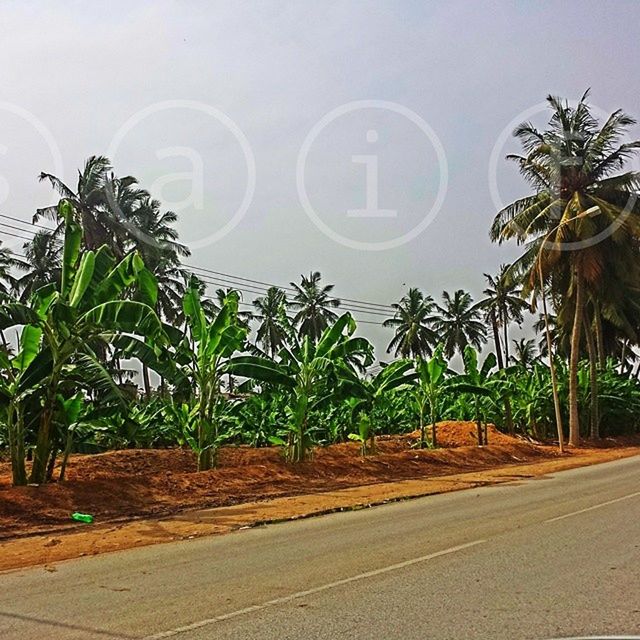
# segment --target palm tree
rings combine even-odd
[[[404,358],[415,357],[425,357],[431,355],[433,346],[437,344],[438,338],[432,327],[431,313],[434,307],[434,302],[430,295],[425,296],[418,288],[410,288],[407,293],[399,302],[391,305],[395,310],[394,316],[384,321],[382,326],[395,328],[395,334],[387,348],[387,354],[394,350],[395,356],[400,355]]]
[[[286,343],[288,334],[286,327],[283,323],[283,320],[286,315],[287,303],[285,292],[277,287],[269,287],[265,296],[256,298],[252,303],[256,310],[255,318],[259,320],[260,324],[257,331],[256,340],[263,347],[264,351],[274,357],[281,347]]]
[[[38,230],[30,242],[24,244],[24,248],[26,260],[18,265],[18,269],[27,272],[15,280],[14,286],[19,295],[21,302],[26,303],[35,291],[46,284],[59,282],[61,271],[62,247],[58,236],[53,232]]]
[[[534,339],[528,339],[522,338],[519,340],[514,340],[513,342],[515,349],[515,355],[513,356],[513,360],[525,368],[529,368],[537,358],[537,351]]]
[[[168,322],[174,322],[179,314],[185,289],[186,273],[180,262],[180,257],[189,257],[191,253],[188,247],[178,242],[178,233],[174,226],[177,222],[177,215],[172,211],[161,212],[160,202],[154,199],[147,193],[137,192],[127,203],[121,198],[119,208],[123,227],[128,233],[123,250],[136,249],[142,257],[146,266],[154,275],[158,282],[158,299],[156,311]]]
[[[453,357],[456,352],[463,353],[467,345],[472,345],[479,350],[486,341],[486,328],[481,319],[482,315],[480,305],[474,305],[472,295],[464,290],[460,289],[454,292],[453,297],[446,291],[442,292],[443,306],[435,305],[438,313],[434,318],[434,328],[444,345],[444,352],[447,358]]]
[[[522,288],[515,278],[510,265],[502,264],[496,276],[484,274],[488,286],[483,292],[486,297],[478,304],[485,310],[487,320],[491,323],[495,345],[498,365],[501,370],[509,361],[509,348],[508,327],[510,322],[522,323],[524,310],[529,306],[522,296]],[[503,333],[504,355],[500,343],[499,331],[500,327]]]
[[[299,336],[307,336],[315,342],[329,325],[336,321],[339,316],[331,310],[340,306],[340,300],[329,296],[335,285],[320,285],[321,275],[318,271],[310,273],[308,278],[302,275],[300,285],[292,282],[291,285],[295,291],[294,299],[290,302],[290,307],[297,311],[293,319],[294,325],[298,327]]]
[[[15,287],[15,278],[13,275],[13,270],[24,266],[22,262],[15,258],[12,252],[9,248],[1,246],[1,240],[0,242],[0,300],[5,300],[10,297],[10,293]]]
[[[75,191],[59,178],[43,171],[39,177],[40,181],[48,180],[61,197],[71,202],[82,226],[85,246],[90,249],[95,249],[104,244],[113,245],[112,236],[112,219],[105,214],[107,201],[105,190],[111,168],[111,162],[104,156],[91,156],[86,162],[82,170],[78,172],[78,181]],[[34,223],[43,217],[53,220],[59,224],[57,232],[61,229],[57,205],[38,209],[34,217]]]
[[[16,280],[12,272],[17,268],[24,268],[24,264],[14,257],[13,253],[9,248],[0,246],[0,303],[5,303],[11,301],[12,293],[15,289]],[[4,351],[9,352],[9,347],[5,337],[4,332],[0,330],[0,339]]]
[[[570,329],[569,388],[569,440],[572,445],[579,444],[580,434],[577,373],[586,303],[590,296],[597,301],[611,279],[613,271],[635,273],[638,260],[637,239],[640,235],[640,173],[632,171],[618,173],[640,148],[640,141],[621,143],[622,138],[635,121],[619,109],[612,113],[602,127],[591,113],[586,92],[574,108],[553,95],[547,98],[552,113],[546,130],[540,132],[530,123],[522,123],[513,133],[521,142],[526,155],[507,156],[518,164],[521,173],[533,189],[534,193],[510,204],[496,215],[491,230],[491,239],[500,242],[514,237],[519,243],[527,242],[526,250],[518,262],[518,270],[528,275],[529,289],[538,289],[538,274],[561,298],[561,308],[557,308],[558,318],[566,318]],[[596,329],[601,322],[595,318]],[[635,283],[627,281],[631,288]]]
[[[546,329],[547,321],[548,324],[554,350],[556,354],[564,357],[568,356],[569,351],[568,344],[568,340],[565,332],[558,322],[557,316],[552,313],[548,313],[547,318],[543,314],[539,314],[538,319],[533,325],[533,329],[537,334],[541,336],[538,343],[537,348],[541,356],[548,357],[548,353],[547,342],[544,334]]]

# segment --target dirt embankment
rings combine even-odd
[[[438,427],[439,450],[415,449],[419,434],[378,438],[378,455],[361,458],[357,443],[344,443],[316,450],[312,461],[295,465],[286,464],[279,449],[223,448],[218,469],[197,473],[193,453],[185,450],[125,450],[90,456],[73,456],[67,471],[67,481],[38,487],[11,487],[8,464],[0,464],[0,557],[0,570],[93,553],[225,531],[262,522],[336,510],[512,479],[515,471],[525,465],[529,476],[640,453],[640,439],[603,443],[608,447],[577,449],[560,457],[557,449],[512,438],[489,427],[489,446],[475,446],[475,424],[464,422],[444,422]],[[74,510],[94,515],[95,525],[80,525],[69,518]]]

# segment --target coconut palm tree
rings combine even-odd
[[[265,296],[256,298],[253,303],[256,312],[254,317],[260,322],[257,331],[256,340],[262,347],[264,351],[273,357],[287,341],[288,333],[283,321],[286,316],[287,304],[285,292],[277,287],[270,287],[267,291]]]
[[[16,266],[25,274],[15,280],[14,287],[19,296],[21,302],[27,303],[34,291],[49,283],[59,283],[61,271],[62,247],[58,235],[53,232],[38,230],[30,242],[24,244],[25,258],[27,259]]]
[[[316,342],[326,328],[337,320],[338,316],[332,309],[340,307],[340,300],[329,295],[335,286],[331,284],[327,285],[321,285],[321,272],[310,272],[309,278],[302,275],[300,284],[290,283],[296,292],[289,306],[296,311],[293,320],[294,325],[297,326],[300,337],[308,336],[312,341]]]
[[[49,181],[56,192],[63,198],[71,202],[82,226],[83,232],[83,240],[86,247],[93,250],[104,244],[109,245],[113,250],[112,227],[113,220],[107,215],[105,186],[108,182],[111,165],[110,160],[103,156],[92,156],[87,159],[82,170],[78,172],[78,180],[75,190],[68,186],[59,178],[43,171],[39,177],[39,181]],[[44,216],[58,223],[57,234],[60,230],[62,223],[58,215],[58,205],[37,209],[34,219],[34,223]]]
[[[510,265],[502,264],[497,275],[484,274],[488,287],[482,292],[486,296],[479,304],[485,311],[486,317],[492,328],[498,365],[501,370],[509,361],[509,346],[508,327],[511,322],[522,323],[523,319],[523,313],[529,305],[522,296],[522,287],[515,278]],[[503,333],[502,339],[504,347],[504,353],[501,347],[499,333],[500,328]]]
[[[486,327],[482,319],[482,311],[480,305],[474,304],[471,294],[459,288],[452,296],[445,290],[442,295],[443,305],[436,305],[437,314],[434,318],[433,326],[444,346],[444,353],[447,358],[453,357],[456,352],[463,354],[466,346],[471,345],[479,350],[486,341]]]
[[[24,264],[15,257],[10,249],[6,247],[2,247],[0,242],[0,300],[5,300],[10,297],[11,292],[15,287],[16,280],[13,273],[16,268],[24,267]]]
[[[15,289],[16,280],[13,273],[16,268],[23,268],[26,266],[16,258],[8,247],[2,247],[0,241],[0,303],[10,302],[12,298],[12,293]],[[0,331],[0,340],[4,351],[9,351],[9,347],[3,331]]]
[[[433,346],[438,342],[437,333],[433,330],[431,313],[434,307],[434,302],[430,295],[424,295],[418,288],[410,288],[407,293],[399,302],[391,305],[395,310],[394,316],[384,321],[382,326],[395,328],[395,333],[387,348],[387,353],[393,351],[396,356],[400,355],[404,358],[419,357],[423,358],[432,355]]]
[[[529,368],[537,358],[537,350],[534,339],[528,339],[522,338],[519,340],[513,340],[515,354],[512,359],[518,364],[519,364],[525,368]]]
[[[140,253],[146,266],[154,275],[158,282],[158,298],[156,312],[168,322],[174,322],[179,315],[186,286],[187,273],[180,263],[180,258],[190,256],[191,252],[186,246],[178,242],[178,232],[174,226],[177,222],[177,215],[170,211],[162,212],[160,202],[154,199],[147,193],[134,189],[135,193],[128,197],[121,197],[119,207],[122,223],[128,234],[124,241],[123,250],[128,251],[135,249]],[[126,189],[122,188],[118,190],[122,194]]]
[[[537,289],[541,278],[561,298],[558,319],[566,318],[570,328],[569,389],[569,442],[576,446],[580,439],[577,377],[586,302],[604,289],[614,267],[619,272],[635,273],[634,265],[638,262],[637,239],[640,234],[640,173],[633,171],[620,172],[640,148],[640,141],[621,142],[635,120],[620,110],[614,111],[601,126],[591,112],[586,92],[575,107],[553,95],[547,98],[551,111],[551,116],[546,129],[542,132],[529,123],[522,123],[513,133],[523,145],[524,155],[507,156],[518,164],[521,173],[533,189],[533,193],[510,204],[495,215],[490,237],[498,243],[511,238],[528,245],[518,264],[518,270],[527,275],[530,289]]]

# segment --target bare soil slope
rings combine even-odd
[[[554,458],[559,455],[554,448],[530,443],[502,434],[490,425],[488,435],[489,445],[481,448],[475,446],[475,424],[466,422],[442,422],[438,428],[439,450],[420,450],[415,448],[419,433],[378,438],[378,455],[361,458],[357,443],[345,443],[317,449],[312,461],[295,465],[286,464],[277,448],[254,449],[246,447],[228,447],[221,451],[219,468],[209,471],[196,473],[194,454],[186,450],[124,450],[95,455],[72,456],[67,472],[67,482],[38,486],[11,488],[9,464],[0,463],[0,540],[79,526],[69,518],[72,512],[79,511],[92,514],[98,523],[124,521],[137,518],[163,516],[186,510],[225,506],[280,497],[314,493],[399,480],[435,477]]]

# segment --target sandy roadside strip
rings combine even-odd
[[[183,512],[162,518],[133,520],[123,523],[108,523],[83,526],[73,530],[8,539],[0,543],[0,572],[42,564],[46,570],[55,571],[51,563],[91,555],[190,538],[228,533],[239,529],[334,512],[368,507],[384,503],[470,488],[516,481],[522,478],[538,477],[555,472],[614,460],[640,454],[640,447],[622,447],[622,448],[591,450],[565,457],[520,465],[516,464],[475,472],[375,484],[332,491],[244,503],[233,506]]]

